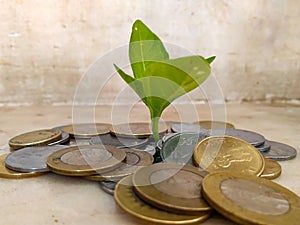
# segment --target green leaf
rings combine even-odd
[[[129,51],[129,56],[131,65],[135,78],[139,78],[142,77],[148,66],[152,63],[158,61],[169,59],[169,55],[163,44],[156,34],[154,34],[141,20],[136,20],[132,27],[132,31],[130,40]]]
[[[212,57],[206,58],[206,59],[209,64],[210,64],[215,60],[216,56],[210,56]]]

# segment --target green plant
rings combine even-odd
[[[166,107],[171,104],[172,101],[199,86],[210,74],[210,64],[215,58],[215,56],[206,59],[201,56],[190,56],[172,59],[170,59],[167,51],[160,39],[141,21],[137,20],[132,26],[132,30],[129,47],[129,57],[134,77],[127,74],[120,68],[114,64],[117,71],[122,78],[139,96],[149,109],[152,123],[152,129],[154,137],[156,141],[159,139],[158,128],[159,118]]]

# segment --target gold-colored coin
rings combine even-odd
[[[18,172],[11,170],[7,168],[6,168],[5,164],[5,160],[9,153],[7,153],[0,156],[0,177],[3,178],[17,179],[26,178],[34,177],[39,176],[44,174],[46,173],[38,172]]]
[[[207,173],[206,171],[201,171],[197,168],[192,166],[185,166],[177,164],[165,163],[160,163],[139,169],[133,176],[132,182],[137,195],[146,202],[158,208],[174,213],[196,215],[200,212],[205,211],[210,211],[211,207],[207,203],[201,196],[201,184],[202,180]]]
[[[99,135],[106,134],[110,132],[110,128],[109,130],[110,125],[109,124],[99,123],[94,123],[96,124],[90,123],[85,123],[83,124],[71,124],[61,128],[62,130],[63,131],[69,134],[73,137],[86,138],[90,138],[94,136]]]
[[[49,156],[47,160],[47,164],[51,171],[60,174],[70,176],[87,176],[111,170],[119,166],[126,156],[125,152],[112,146],[95,145],[91,146],[75,146],[63,149],[53,153]]]
[[[161,210],[146,204],[145,202],[139,199],[133,190],[132,185],[132,176],[127,176],[120,181],[116,186],[114,196],[116,203],[126,212],[138,218],[156,223],[169,224],[192,224],[197,222],[199,223],[204,221],[209,218],[210,214],[209,212],[200,212],[196,215],[184,215],[176,214]]]
[[[136,172],[139,168],[151,165],[153,162],[153,157],[150,153],[140,150],[131,149],[127,148],[122,149],[125,151],[126,155],[125,161],[120,164],[120,166],[111,171],[106,172],[99,174],[85,177],[86,179],[96,181],[103,181],[107,180],[118,181],[124,177],[132,174]]]
[[[219,121],[203,120],[204,121],[199,121],[194,123],[197,124],[206,129],[221,129],[234,128],[236,127],[232,124],[227,122]]]
[[[246,176],[240,173],[225,171],[210,174],[203,179],[202,186],[203,195],[212,207],[228,218],[239,224],[250,224],[295,225],[300,221],[300,198],[294,193],[280,185],[269,180],[257,177],[252,175]]]
[[[122,136],[127,136],[132,137],[132,136],[140,138],[144,138],[148,137],[152,135],[151,124],[149,123],[141,123],[137,122],[135,123],[126,123],[114,125],[112,126],[110,131],[113,135]],[[159,123],[159,128],[158,126],[159,132],[159,133],[163,133],[167,132],[168,128],[164,123]]]
[[[50,129],[46,129],[44,130],[37,130],[21,134],[17,136],[16,136],[9,140],[9,145],[12,150],[16,150],[25,147],[35,146],[42,145],[46,145],[52,142],[59,140],[62,136],[62,132],[58,130]]]
[[[260,176],[260,177],[272,180],[280,176],[281,174],[281,165],[276,161],[272,159],[266,158],[264,158],[265,162],[265,167],[263,172]]]
[[[223,170],[237,171],[248,174],[254,174],[258,176],[262,173],[264,169],[265,163],[264,159],[257,149],[247,142],[243,140],[234,137],[228,136],[212,136],[202,140],[196,145],[195,150],[193,156],[193,161],[195,165],[201,167],[209,172],[213,172]]]

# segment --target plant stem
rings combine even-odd
[[[161,116],[153,115],[153,113],[151,113],[152,130],[152,131],[154,138],[155,142],[158,142],[159,138],[159,134],[158,125],[160,117]]]

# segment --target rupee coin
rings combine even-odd
[[[266,140],[265,141],[262,145],[255,147],[261,152],[266,152],[270,150],[271,146],[271,145],[270,141]]]
[[[62,136],[61,139],[58,140],[50,143],[48,145],[50,146],[54,145],[65,144],[69,142],[70,140],[70,135],[68,133],[62,132]]]
[[[269,141],[271,145],[270,150],[266,152],[262,152],[263,156],[266,158],[270,158],[278,161],[289,160],[295,158],[297,154],[297,150],[291,146],[288,145],[283,143],[273,141]]]
[[[265,167],[263,173],[259,176],[261,177],[272,180],[280,176],[282,171],[281,166],[277,161],[271,159],[265,158],[264,157],[265,163]]]
[[[85,123],[81,124],[76,124],[68,125],[61,129],[65,132],[70,134],[72,136],[70,137],[86,138],[90,138],[97,135],[100,135],[109,133],[109,129],[110,125],[108,124],[98,123],[92,124],[94,123]]]
[[[212,129],[221,129],[234,128],[236,127],[232,124],[228,122],[222,121],[207,120],[204,120],[200,121],[194,123],[197,124],[204,128],[209,130]]]
[[[196,124],[188,123],[177,122],[173,122],[171,126],[171,128],[172,132],[177,133],[200,133],[204,135],[206,135],[208,131],[202,127]]]
[[[103,181],[99,182],[101,189],[105,192],[111,195],[114,195],[115,185],[116,187],[117,182],[109,181]]]

